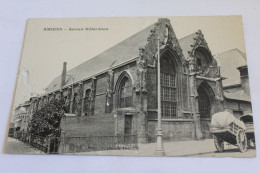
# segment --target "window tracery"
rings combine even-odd
[[[176,72],[175,67],[173,63],[170,59],[169,57],[163,57],[161,60],[161,106],[162,116],[170,118],[171,117],[176,117],[177,115],[177,94],[176,89],[177,91],[176,84]]]
[[[119,88],[119,107],[122,108],[127,107],[131,107],[132,105],[132,85],[130,80],[129,77],[125,76],[122,80],[120,85]]]

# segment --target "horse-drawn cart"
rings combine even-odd
[[[249,114],[245,114],[240,117],[240,120],[244,122],[246,127],[246,131],[245,131],[247,139],[247,143],[249,148],[255,148],[255,139],[254,130],[253,121],[253,117],[251,113],[247,113]]]
[[[224,152],[224,142],[237,146],[241,152],[245,152],[247,148],[247,138],[245,132],[245,128],[246,130],[245,124],[241,121],[237,119],[231,114],[228,112],[221,112],[217,113],[212,116],[211,127],[211,132],[213,135],[215,145],[216,149],[220,152]]]

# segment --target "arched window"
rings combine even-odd
[[[161,108],[162,116],[169,118],[172,117],[176,117],[177,115],[177,97],[176,78],[176,73],[175,66],[169,56],[163,56],[161,59],[161,104]]]
[[[209,53],[205,50],[201,48],[197,48],[194,54],[194,55],[196,59],[196,62],[197,70],[202,72],[203,73],[207,70],[211,63],[209,55]]]
[[[119,87],[119,101],[118,99],[119,107],[122,108],[127,107],[131,107],[132,105],[132,85],[130,80],[129,77],[125,76],[122,80]]]
[[[84,109],[85,115],[88,115],[86,116],[90,115],[90,100],[91,102],[90,95],[91,91],[89,88],[87,91],[86,89],[84,100]]]

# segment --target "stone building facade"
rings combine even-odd
[[[126,134],[138,134],[139,142],[154,142],[156,139],[157,115],[157,68],[158,46],[160,50],[161,68],[161,92],[162,104],[161,102],[163,136],[164,140],[178,140],[210,138],[209,126],[211,115],[216,112],[223,111],[223,105],[224,101],[222,87],[222,79],[216,59],[212,56],[211,52],[203,35],[200,30],[181,39],[177,39],[169,19],[158,19],[158,22],[148,27],[93,58],[78,66],[71,70],[67,71],[65,62],[63,66],[62,75],[54,79],[46,89],[46,94],[40,97],[31,99],[31,113],[40,108],[45,104],[54,99],[65,99],[65,112],[76,116],[68,116],[62,120],[61,126],[62,130],[66,136],[94,136]]]
[[[239,85],[233,85],[224,87],[224,105],[224,109],[232,113],[235,117],[239,119],[241,115],[252,113],[252,108],[250,94],[247,65],[242,66],[238,67],[238,69],[240,72],[241,80],[241,84]]]
[[[248,70],[245,53],[244,53],[237,49],[231,49],[233,50],[226,51],[221,53],[217,55],[217,58],[221,67],[221,75],[224,78],[223,83],[224,105],[224,110],[228,111],[234,115],[235,117],[239,119],[241,115],[249,113],[252,113],[251,97],[250,94],[249,81]]]
[[[27,101],[23,103],[18,105],[14,110],[12,117],[11,123],[14,123],[14,126],[15,132],[21,131],[26,132],[27,130],[28,123],[29,117],[28,118],[30,107],[30,101]]]

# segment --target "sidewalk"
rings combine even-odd
[[[16,139],[8,137],[8,139],[4,153],[9,154],[45,154],[45,153],[31,147],[26,145],[26,144]]]
[[[193,141],[182,141],[168,142],[164,142],[165,156],[184,157],[256,157],[256,149],[248,149],[245,153],[241,153],[236,146],[229,145],[225,144],[225,151],[221,153],[217,152],[214,143],[213,139],[205,139],[207,140]],[[98,151],[91,152],[73,153],[67,153],[74,155],[95,155],[126,156],[155,156],[156,143],[150,143],[146,144],[138,144],[139,150],[120,150]],[[13,138],[8,138],[8,142],[4,153],[15,154],[46,154],[38,150],[34,149],[20,141]]]
[[[166,156],[185,157],[191,156],[194,157],[255,157],[256,155],[256,151],[255,149],[247,150],[245,153],[241,153],[236,146],[229,145],[225,144],[225,151],[221,153],[217,152],[214,143],[213,139],[205,139],[207,140],[193,141],[164,142],[164,147]],[[112,155],[131,156],[155,156],[156,143],[151,143],[147,144],[138,144],[139,148],[139,150],[118,150],[102,151],[90,152],[78,153],[76,154],[83,155]]]

